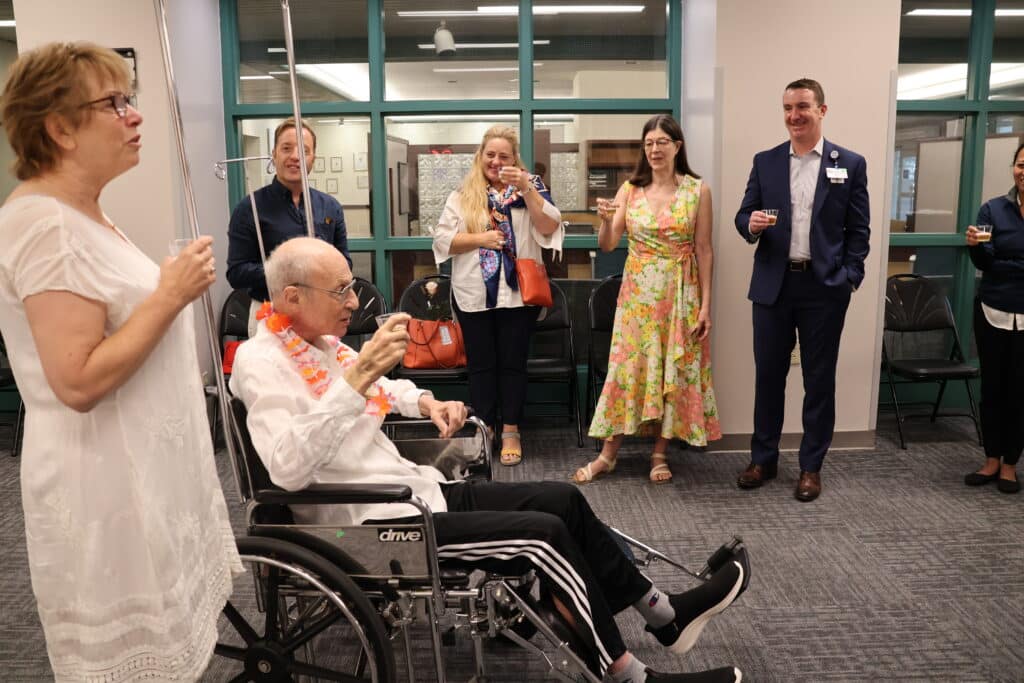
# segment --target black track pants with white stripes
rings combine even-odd
[[[623,553],[576,486],[559,482],[502,483],[496,482],[466,482],[442,486],[449,512],[434,515],[440,559],[447,564],[463,564],[497,573],[520,574],[534,568],[544,583],[574,615],[579,630],[595,642],[600,676],[626,649],[612,616],[641,598],[652,585]]]

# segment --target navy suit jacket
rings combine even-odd
[[[869,250],[869,204],[865,159],[860,155],[825,140],[813,206],[810,233],[811,268],[817,279],[828,287],[857,288],[864,277],[864,262]],[[741,236],[757,246],[748,297],[753,302],[768,305],[774,304],[779,294],[788,265],[791,236],[790,145],[788,141],[772,149],[756,154],[741,206],[735,217],[735,224]],[[778,208],[777,224],[751,236],[748,226],[751,213],[764,208]],[[826,167],[846,168],[848,176],[844,183],[833,183],[826,177]],[[833,151],[839,155],[832,159]]]

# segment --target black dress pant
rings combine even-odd
[[[986,318],[978,300],[975,307],[974,329],[981,371],[981,393],[980,418],[986,457],[999,459],[1007,465],[1016,465],[1024,448],[1024,330],[1006,330],[993,327]]]
[[[522,416],[528,383],[526,369],[531,337],[540,309],[537,305],[512,308],[496,308],[478,312],[463,312],[453,299],[465,343],[469,381],[470,402],[476,414],[489,425],[495,425],[499,414],[504,424],[518,425]]]
[[[754,430],[751,440],[751,461],[756,464],[767,464],[777,461],[784,418],[785,390],[791,362],[791,355],[799,333],[800,361],[805,395],[802,414],[804,431],[799,452],[800,470],[811,472],[819,471],[832,440],[835,421],[836,370],[841,336],[851,291],[848,287],[828,287],[819,282],[812,271],[787,271],[779,297],[773,305],[753,304],[753,349],[755,361],[755,391]]]
[[[579,633],[596,649],[598,661],[593,664],[596,674],[601,677],[612,662],[627,651],[612,616],[643,597],[652,584],[623,553],[576,486],[567,483],[546,481],[523,483],[470,482],[442,485],[449,512],[434,514],[439,559],[448,565],[455,564],[503,574],[521,574],[533,569],[546,585],[573,614]]]

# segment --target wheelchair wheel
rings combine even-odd
[[[318,554],[292,543],[266,537],[242,537],[237,539],[238,549],[249,575],[237,578],[231,599],[226,603],[218,623],[219,637],[208,673],[211,679],[239,682],[331,681],[389,683],[396,682],[395,658],[384,625],[369,600],[346,574]]]

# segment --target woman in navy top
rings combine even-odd
[[[1024,206],[1024,144],[1018,146],[1013,158],[1013,186],[1006,195],[989,200],[979,210],[977,224],[991,226],[991,238],[987,242],[977,226],[969,226],[966,236],[970,257],[982,274],[975,310],[974,327],[981,369],[981,423],[986,461],[981,469],[965,476],[965,483],[970,486],[979,486],[995,480],[1001,493],[1018,493],[1021,487],[1014,470],[1024,447]]]

